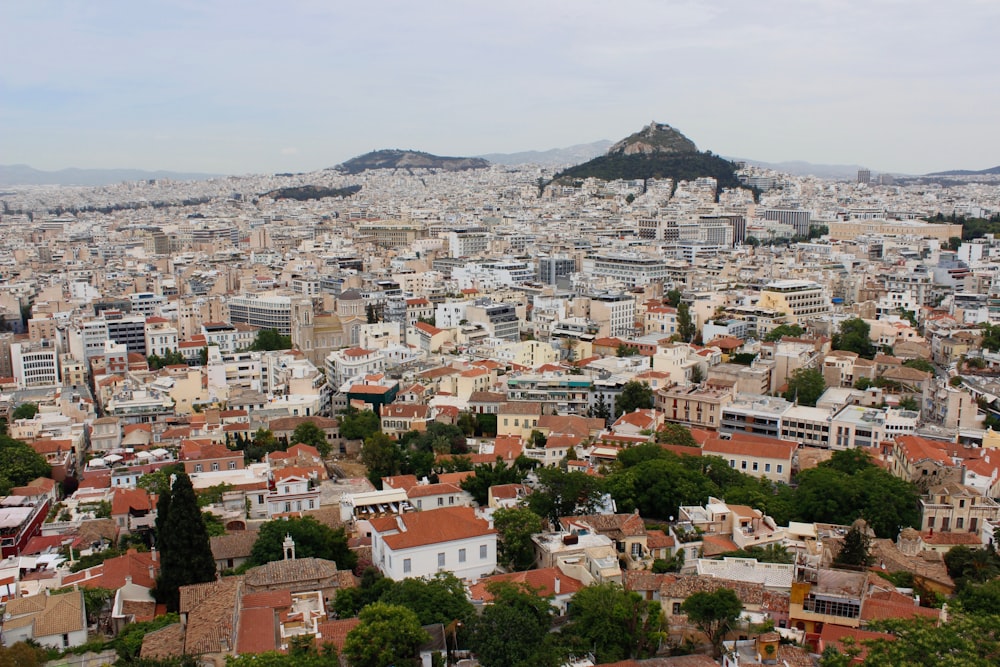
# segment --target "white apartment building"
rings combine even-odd
[[[635,335],[636,313],[636,303],[634,297],[626,294],[603,294],[590,297],[590,319],[597,323],[601,328],[599,334],[606,336],[631,336]]]
[[[59,354],[54,342],[44,339],[38,342],[12,343],[10,348],[12,367],[15,380],[19,389],[25,389],[54,386],[59,386],[60,378],[58,359]]]
[[[350,379],[364,375],[380,373],[385,369],[385,356],[381,350],[368,350],[358,347],[330,352],[326,359],[326,377],[331,386],[338,387]]]
[[[583,261],[583,273],[598,277],[609,277],[621,281],[628,288],[646,285],[652,282],[669,279],[671,268],[665,260],[661,258],[644,256],[637,253],[603,253],[587,256]]]
[[[146,339],[146,348],[147,356],[155,354],[160,357],[165,356],[167,352],[177,351],[178,347],[178,332],[177,328],[167,321],[162,318],[150,318],[147,322],[145,333]]]
[[[240,322],[264,329],[275,329],[282,335],[291,335],[292,305],[292,297],[276,295],[246,294],[233,297],[228,302],[230,319],[232,323]]]
[[[766,284],[761,292],[761,296],[757,305],[762,308],[766,308],[781,312],[787,313],[791,321],[797,323],[805,319],[830,313],[831,307],[831,301],[826,287],[815,282],[804,280],[779,280]]]

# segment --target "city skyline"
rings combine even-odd
[[[404,148],[444,155],[473,155],[547,149],[627,136],[652,120],[672,124],[705,150],[746,159],[865,165],[882,172],[921,173],[957,168],[980,169],[1000,165],[1000,144],[992,111],[1000,100],[988,33],[1000,16],[1000,6],[982,2],[770,2],[765,5],[631,2],[613,7],[594,2],[476,6],[448,2],[392,3],[371,7],[293,1],[280,9],[249,3],[104,3],[94,6],[41,2],[7,4],[0,11],[7,33],[0,52],[9,67],[0,76],[0,162],[53,170],[69,167],[159,169],[235,174],[322,169],[379,148]]]

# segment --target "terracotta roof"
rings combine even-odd
[[[469,587],[469,595],[473,602],[492,602],[493,596],[487,591],[487,585],[494,582],[505,582],[517,584],[524,584],[538,591],[538,595],[544,597],[556,594],[555,583],[559,579],[559,595],[570,595],[580,590],[584,587],[580,580],[565,575],[556,567],[544,568],[485,577]]]
[[[131,548],[127,553],[117,557],[107,559],[99,565],[64,576],[62,582],[64,586],[76,584],[86,588],[101,588],[116,590],[125,585],[126,577],[131,577],[132,582],[137,585],[152,589],[155,585],[155,574],[159,571],[160,564],[158,559],[154,562],[152,552],[139,552]],[[151,567],[154,575],[149,575]]]
[[[444,332],[444,330],[430,324],[423,322],[418,321],[414,324],[414,328],[429,335],[430,336],[434,336]]]
[[[793,454],[797,447],[797,443],[778,440],[746,439],[734,434],[732,439],[711,438],[702,447],[703,454],[729,455],[786,460],[791,460]]]
[[[542,405],[540,402],[528,401],[513,401],[504,403],[499,406],[499,414],[510,415],[538,416],[542,416]]]
[[[244,608],[239,615],[239,623],[236,649],[239,654],[263,653],[273,651],[279,648],[277,636],[278,632],[277,616],[274,608],[267,607],[259,607],[255,608]]]
[[[219,581],[180,587],[180,613],[189,615],[184,638],[184,652],[189,655],[198,655],[206,653],[215,653],[232,648],[235,631],[234,623],[237,610],[237,601],[238,593],[243,581],[243,577],[225,577]]]
[[[250,553],[258,535],[257,530],[246,530],[244,531],[235,531],[219,536],[209,537],[214,560],[224,560],[249,557]]]
[[[462,490],[453,484],[442,483],[430,484],[418,485],[411,487],[406,491],[409,498],[417,498],[451,493],[452,494],[461,494]]]
[[[180,623],[175,623],[146,634],[143,638],[140,658],[161,659],[184,655],[184,632]]]
[[[370,520],[373,530],[381,534],[387,546],[394,550],[399,550],[475,537],[496,534],[495,529],[491,528],[486,520],[477,518],[473,509],[469,507],[449,507],[438,509]],[[405,526],[406,530],[401,533],[397,520]]]
[[[7,601],[5,613],[13,617],[30,615],[30,619],[12,623],[13,619],[6,621],[4,625],[9,628],[15,625],[22,627],[28,623],[33,623],[32,635],[36,640],[40,638],[77,632],[86,628],[83,611],[84,604],[82,591],[70,591],[65,593],[52,595],[43,594]]]
[[[317,558],[299,558],[292,560],[274,561],[252,568],[245,573],[246,584],[257,587],[281,585],[306,580],[339,579],[339,573],[335,562]]]
[[[337,649],[338,653],[342,652],[344,643],[346,639],[347,634],[356,627],[360,623],[360,619],[356,618],[343,619],[323,622],[318,624],[317,628],[321,643],[332,643]]]
[[[111,514],[114,516],[128,514],[130,510],[136,510],[146,512],[154,510],[155,508],[154,500],[145,489],[137,488],[133,489],[117,488],[113,490]]]

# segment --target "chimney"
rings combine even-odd
[[[127,586],[131,585],[133,581],[131,576],[130,575],[126,575],[125,580],[125,585]]]
[[[155,546],[153,546],[151,550],[151,558],[152,562],[156,563],[158,559],[157,554],[157,550]]]
[[[155,580],[156,576],[155,575],[155,570],[153,565],[151,563],[148,568],[148,572],[149,578]]]
[[[554,579],[554,593],[558,596],[561,592],[561,579],[557,575]]]

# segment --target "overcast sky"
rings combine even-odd
[[[673,124],[704,150],[757,160],[857,164],[891,172],[918,173],[955,168],[982,169],[1000,164],[1000,59],[996,45],[1000,8],[998,0],[703,0],[602,0],[404,1],[103,0],[91,1],[3,0],[0,7],[0,164],[27,163],[37,168],[116,167],[234,173],[313,170],[380,148],[409,148],[448,156],[538,150],[627,136],[652,120]]]

